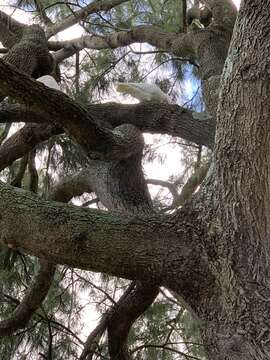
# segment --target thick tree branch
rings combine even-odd
[[[106,313],[102,317],[98,325],[91,333],[88,337],[83,351],[80,357],[80,360],[92,360],[94,354],[96,350],[101,337],[108,326],[109,347],[110,355],[112,359],[126,360],[130,359],[130,355],[128,351],[127,342],[127,337],[131,327],[136,320],[152,303],[159,291],[158,287],[153,287],[150,285],[133,282],[121,297],[115,306],[114,306]]]
[[[189,279],[195,262],[201,269],[201,276],[207,276],[204,272],[204,259],[201,255],[201,248],[197,238],[198,224],[192,224],[190,212],[179,214],[178,225],[175,218],[172,223],[170,217],[153,215],[139,218],[132,216],[108,213],[90,209],[81,209],[75,206],[49,202],[20,189],[17,190],[1,183],[0,187],[1,241],[7,245],[20,248],[28,253],[48,260],[52,262],[94,271],[99,271],[131,279],[149,280],[154,283],[169,284],[174,287],[184,278]],[[197,215],[193,214],[194,222]],[[173,273],[177,266],[177,272]]]
[[[10,48],[16,44],[20,39],[24,30],[27,26],[21,23],[20,23],[4,12],[0,10],[0,40],[3,45],[8,48]]]
[[[118,346],[121,346],[122,341],[121,340]],[[116,131],[120,132],[119,131],[118,128]],[[28,72],[30,72],[29,70]],[[116,135],[117,135],[117,134],[116,133]],[[152,302],[152,301],[151,300],[151,302]],[[119,314],[118,313],[118,315],[119,315]],[[130,325],[131,325],[131,324],[130,323]],[[117,333],[117,332],[116,331],[116,333]]]
[[[78,23],[82,20],[86,18],[91,14],[96,13],[100,11],[107,11],[119,5],[128,1],[129,0],[102,0],[100,1],[94,1],[90,3],[90,4],[75,12],[68,16],[60,22],[54,25],[49,26],[46,32],[47,39],[48,38],[49,38],[61,31],[62,31]]]
[[[172,53],[180,57],[186,58],[190,58],[192,62],[196,61],[199,65],[199,71],[202,79],[207,79],[214,75],[221,75],[231,38],[232,30],[227,31],[224,27],[213,26],[206,27],[208,28],[189,32],[185,34],[171,33],[167,33],[155,27],[149,26],[139,26],[128,31],[122,31],[113,33],[106,36],[92,35],[87,35],[80,38],[64,42],[49,42],[49,49],[56,51],[54,55],[57,63],[69,57],[78,51],[85,48],[98,49],[103,49],[107,48],[112,49],[129,45],[135,42],[146,43]]]
[[[24,28],[20,41],[13,46],[5,56],[0,60],[10,64],[11,64],[23,72],[26,73],[35,78],[48,74],[53,71],[53,59],[48,49],[44,31],[39,25],[32,25]],[[1,88],[1,93],[5,94],[5,89]]]
[[[92,186],[91,183],[91,178],[90,178],[88,169],[83,170],[77,174],[67,179],[65,179],[55,186],[52,191],[52,199],[56,198],[60,198],[62,202],[67,202],[75,196],[79,196],[86,192],[89,193],[93,192]]]
[[[153,212],[152,204],[146,183],[144,181],[144,175],[141,169],[141,160],[137,158],[131,158],[124,161],[116,162],[89,161],[89,168],[84,169],[74,176],[68,179],[64,179],[53,189],[52,194],[54,198],[60,196],[63,201],[67,201],[73,197],[81,195],[85,192],[89,193],[94,192],[102,203],[105,206],[110,210],[116,210],[122,213],[132,214],[136,213],[147,214]]]
[[[146,214],[153,211],[148,191],[142,171],[141,162],[141,156],[137,156],[123,161],[104,162],[98,161],[90,161],[89,168],[82,171],[74,177],[56,187],[54,194],[60,193],[65,197],[69,194],[80,194],[84,191],[90,192],[94,190],[101,201],[109,210],[117,210],[127,214],[137,213]],[[81,356],[82,359],[91,359],[97,348],[99,340],[109,324],[115,331],[109,331],[108,335],[110,347],[110,354],[113,359],[116,352],[125,354],[125,359],[128,359],[128,354],[127,339],[130,327],[139,315],[145,311],[146,307],[152,303],[158,292],[158,287],[151,285],[153,284],[134,283],[134,291],[131,293],[128,289],[123,296],[103,317],[100,323],[97,327],[89,336],[86,342],[84,350]],[[125,298],[125,302],[121,301]],[[120,354],[118,359],[121,359]]]
[[[108,128],[104,127],[104,123],[98,122],[82,107],[66,95],[59,91],[49,88],[42,84],[33,80],[27,76],[21,73],[0,59],[0,90],[13,97],[18,101],[28,105],[35,110],[46,113],[56,123],[64,128],[68,134],[76,140],[90,158],[107,160],[117,158],[115,159],[127,158],[131,155],[142,151],[144,143],[140,130],[129,124],[122,125],[112,130]]]
[[[215,119],[205,113],[197,113],[181,106],[175,105],[156,103],[147,104],[141,103],[137,104],[127,105],[116,103],[107,103],[103,104],[89,105],[87,107],[88,111],[100,118],[105,118],[114,127],[127,122],[137,127],[143,132],[166,134],[173,136],[180,137],[188,141],[194,142],[194,143],[212,148],[214,143],[215,131]]]
[[[143,132],[166,134],[173,136],[180,137],[186,140],[194,143],[212,148],[214,143],[215,129],[215,120],[211,117],[204,113],[200,114],[176,105],[152,103],[147,105],[143,103],[128,105],[117,103],[106,103],[102,104],[88,105],[86,110],[96,119],[105,119],[114,127],[127,123],[127,122],[135,126]],[[49,122],[50,120],[46,113],[32,111],[28,108],[23,106],[15,105],[0,104],[0,123],[15,122],[32,122],[38,123]]]
[[[149,192],[145,182],[141,162],[141,155],[135,155],[135,156],[116,162],[90,161],[88,171],[89,176],[92,188],[101,201],[108,209],[116,210],[122,213],[133,214],[148,214],[153,212],[152,204]]]
[[[175,197],[171,206],[173,208],[180,206],[181,206],[187,201],[191,198],[192,194],[196,191],[197,187],[201,184],[205,177],[207,173],[209,168],[209,164],[205,164],[200,167],[194,171],[194,172],[187,181],[183,187],[181,193],[177,196]]]
[[[144,132],[157,133],[180,137],[188,141],[211,148],[213,147],[215,130],[215,121],[210,117],[202,116],[187,109],[182,108],[176,105],[154,104],[143,104],[125,105],[114,103],[106,103],[108,104],[89,105],[87,109],[97,121],[104,118],[114,127],[129,122]],[[21,157],[27,153],[39,143],[48,139],[52,136],[63,132],[60,127],[43,124],[40,125],[28,124],[25,127],[10,137],[0,149],[0,170],[11,164],[15,160]],[[28,108],[17,105],[6,105],[0,104],[0,122],[40,122],[51,121],[47,114],[29,110]]]
[[[62,133],[62,131],[59,127],[51,125],[45,124],[40,125],[38,124],[28,124],[18,131],[5,141],[0,148],[0,171],[10,165],[16,160],[24,156],[30,151],[35,148],[36,145],[48,139],[52,136]]]
[[[148,308],[159,293],[159,289],[150,285],[147,287],[146,283],[137,282],[134,288],[132,287],[125,293],[114,308],[112,308],[108,322],[109,349],[111,358],[117,360],[129,360],[130,358],[127,345],[129,330],[138,317]],[[123,325],[122,319],[125,319],[124,326]]]
[[[194,56],[195,52],[193,40],[193,37],[189,34],[166,33],[158,28],[151,26],[139,26],[128,31],[115,32],[106,36],[94,35],[86,35],[79,38],[68,41],[56,42],[49,42],[49,49],[56,51],[55,56],[57,63],[61,62],[64,59],[71,56],[76,52],[85,48],[94,49],[107,49],[105,48],[113,49],[129,45],[135,42],[143,43],[146,42],[151,45],[164,50],[170,51],[177,55],[177,56],[189,58]]]
[[[195,308],[205,297],[205,281],[208,289],[213,279],[203,256],[199,238],[202,234],[197,225],[195,213],[193,225],[190,211],[180,213],[177,218],[159,217],[155,216],[143,218],[115,215],[91,210],[83,211],[75,206],[64,207],[57,203],[54,211],[54,204],[50,203],[49,208],[45,209],[49,203],[38,199],[25,192],[19,192],[19,199],[15,190],[1,185],[0,208],[3,223],[1,237],[5,242],[10,243],[10,239],[16,239],[14,246],[18,245],[37,256],[48,257],[53,261],[62,262],[62,260],[69,265],[97,271],[101,271],[124,277],[150,280],[151,284],[162,284],[179,292],[190,305]],[[7,222],[7,218],[17,220],[20,226],[16,231],[16,224]],[[119,346],[125,346],[125,342],[120,341]],[[121,306],[117,317],[120,321]],[[126,324],[126,319],[122,318],[123,325]],[[187,282],[189,286],[192,291],[187,290]],[[8,202],[5,194],[9,193]],[[7,214],[3,212],[4,204]],[[15,193],[15,198],[9,196]],[[38,200],[38,205],[32,205]],[[194,272],[194,268],[201,270]],[[31,206],[28,201],[31,197]],[[11,205],[8,209],[5,204]],[[28,237],[30,232],[32,238]],[[15,208],[19,209],[18,214]],[[145,296],[148,291],[144,291]]]
[[[207,8],[211,10],[213,18],[213,20],[211,24],[210,23],[210,28],[213,28],[218,27],[223,28],[232,33],[237,14],[237,9],[233,1],[231,0],[201,0],[201,2],[205,4]]]
[[[145,190],[146,185],[141,181],[139,184],[136,179],[143,175],[136,165],[136,161],[130,159],[127,164],[118,163],[114,163],[91,161],[89,169],[82,170],[79,174],[68,180],[65,180],[57,186],[53,193],[55,197],[58,193],[63,198],[71,197],[75,195],[79,195],[85,191],[90,192],[94,190],[101,200],[110,210],[115,209],[125,213],[132,213],[140,211],[147,214],[152,208],[147,192]],[[131,293],[128,289],[123,296],[108,312],[104,314],[99,324],[89,336],[85,344],[84,351],[82,352],[81,359],[91,359],[96,350],[101,337],[108,325],[110,319],[111,328],[113,323],[114,331],[109,333],[109,343],[114,345],[112,350],[125,353],[127,358],[128,354],[127,341],[128,332],[133,323],[140,314],[151,304],[158,292],[158,288],[149,284],[136,283],[135,290]],[[127,193],[131,197],[131,201],[127,201],[122,193]],[[124,170],[125,176],[121,175]],[[136,190],[137,196],[133,195]],[[121,301],[124,297],[126,302]],[[138,199],[139,201],[139,210],[138,207]],[[153,295],[150,298],[149,294]],[[133,181],[130,181],[131,177]]]
[[[23,300],[16,308],[9,319],[0,322],[0,336],[5,336],[9,335],[13,333],[20,328],[24,328],[30,319],[33,314],[37,309],[45,298],[51,285],[51,281],[53,277],[55,270],[55,266],[51,264],[46,261],[40,261],[40,270],[35,278],[33,283],[29,288]]]
[[[221,75],[230,42],[232,31],[232,27],[228,30],[224,27],[210,24],[208,28],[189,32],[185,34],[171,33],[167,33],[155,27],[149,26],[139,26],[128,31],[123,31],[115,32],[106,36],[92,35],[87,35],[80,38],[64,42],[49,42],[49,49],[56,51],[54,55],[57,63],[79,51],[85,48],[98,49],[103,49],[107,48],[112,49],[129,45],[135,42],[146,43],[172,53],[180,57],[192,59],[192,62],[196,61],[199,65],[199,71],[202,79],[207,79],[214,75]],[[234,23],[235,17],[234,15],[230,21],[230,27]]]
[[[102,336],[106,330],[107,329],[108,317],[109,314],[105,313],[102,317],[98,324],[95,328],[89,335],[84,345],[84,348],[80,356],[79,360],[92,360],[94,355],[96,352],[100,341]]]
[[[118,162],[109,162],[91,161],[89,165],[89,169],[84,170],[74,177],[69,181],[65,181],[55,189],[54,194],[59,193],[59,188],[62,189],[62,194],[80,194],[83,190],[90,191],[94,190],[97,195],[105,206],[112,210],[117,210],[123,213],[144,213],[146,214],[153,211],[148,191],[141,168],[141,158],[136,158]],[[118,352],[118,359],[129,359],[127,341],[129,331],[131,326],[138,316],[142,314],[145,310],[154,300],[159,291],[158,287],[151,285],[153,284],[135,282],[132,286],[133,291],[127,289],[119,301],[105,314],[104,314],[100,323],[94,331],[88,336],[81,359],[91,359],[98,345],[100,338],[109,324],[108,334],[110,354],[113,359]]]
[[[46,114],[35,112],[37,111],[32,111],[27,107],[22,105],[6,103],[5,100],[0,103],[0,123],[16,123],[20,122],[29,123],[45,123],[50,121],[49,116],[48,118]]]
[[[21,302],[9,318],[0,322],[0,336],[5,336],[13,333],[20,328],[24,328],[34,313],[44,300],[49,290],[55,271],[55,265],[45,260],[40,260],[40,268],[32,284]],[[63,202],[68,202],[72,197],[81,194],[77,187],[73,187],[73,191],[67,193],[65,183],[63,183],[58,185],[57,190],[50,194],[50,199]],[[32,172],[35,179],[37,175],[35,167],[34,165],[35,151],[30,151],[29,156],[25,156],[22,162],[22,168],[25,169],[29,158],[29,170],[32,175]],[[32,186],[32,191],[37,189],[36,180],[34,180],[34,184]]]
[[[129,158],[125,161],[117,162],[109,162],[91,161],[88,169],[82,171],[76,176],[56,187],[54,194],[59,193],[59,188],[62,189],[62,194],[78,194],[85,190],[89,192],[93,190],[108,209],[121,211],[123,213],[147,213],[152,212],[152,206],[141,168],[141,163],[140,158],[134,159]],[[157,287],[150,284],[138,283],[134,283],[135,290],[131,293],[128,289],[124,294],[125,302],[121,300],[106,313],[97,327],[89,336],[86,342],[84,350],[81,356],[82,359],[91,359],[98,345],[100,338],[108,325],[110,319],[110,328],[115,330],[109,332],[109,342],[111,345],[110,352],[113,359],[116,351],[125,355],[125,359],[128,359],[128,354],[127,339],[130,327],[139,315],[145,311],[146,307],[152,303],[159,291]],[[119,354],[119,360],[122,359]]]

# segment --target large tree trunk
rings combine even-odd
[[[212,204],[210,215],[212,219],[209,226],[209,237],[206,246],[210,266],[220,290],[212,294],[208,306],[200,310],[200,317],[202,321],[203,335],[209,360],[270,360],[270,327],[269,323],[270,309],[269,265],[270,205],[270,169],[269,165],[270,151],[269,142],[270,138],[269,75],[269,62],[270,50],[269,46],[270,16],[269,1],[256,1],[246,0],[240,12],[223,74],[222,87],[218,113],[215,159],[216,169],[216,185],[214,189],[214,208]]]

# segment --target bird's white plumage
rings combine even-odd
[[[60,90],[60,88],[58,84],[55,79],[52,76],[48,75],[44,75],[46,76],[42,76],[36,80],[51,88],[58,90]]]
[[[116,86],[116,90],[121,93],[126,94],[128,94],[142,102],[152,101],[169,103],[170,99],[158,86],[154,84],[142,83],[117,83]]]

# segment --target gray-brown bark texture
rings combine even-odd
[[[269,118],[270,112],[268,96],[269,92],[269,37],[270,23],[269,18],[270,10],[268,1],[245,1],[239,15],[223,75],[222,90],[220,99],[216,143],[215,162],[217,167],[215,194],[219,219],[213,240],[218,256],[212,263],[217,280],[223,284],[219,310],[212,313],[218,320],[226,320],[216,328],[220,344],[217,354],[223,349],[227,352],[226,359],[269,359],[270,355],[269,341],[270,337],[269,318],[269,228]],[[218,358],[214,351],[212,357]]]
[[[13,161],[29,152],[38,143],[64,130],[80,145],[89,159],[89,168],[56,190],[64,200],[70,197],[76,187],[80,187],[80,191],[94,191],[107,208],[114,211],[105,212],[81,208],[45,200],[0,182],[0,239],[3,243],[52,262],[88,270],[108,273],[135,281],[136,286],[110,315],[107,323],[111,358],[121,360],[129,358],[127,343],[128,330],[137,317],[155,298],[158,286],[164,286],[176,292],[199,322],[208,360],[266,360],[270,358],[269,300],[270,296],[269,271],[269,210],[270,196],[269,105],[270,11],[269,0],[245,0],[235,25],[236,10],[231,0],[204,0],[208,16],[207,27],[180,34],[172,34],[144,26],[111,34],[105,37],[93,35],[65,43],[45,42],[42,47],[48,56],[48,48],[56,51],[56,62],[85,47],[96,49],[120,47],[135,42],[145,42],[178,55],[193,58],[199,65],[207,114],[191,114],[183,110],[183,123],[175,125],[174,110],[162,107],[163,115],[152,114],[157,104],[127,107],[120,107],[112,114],[108,114],[114,105],[81,107],[71,99],[57,91],[47,89],[19,71],[20,65],[15,63],[17,70],[6,63],[12,63],[12,52],[19,48],[21,27],[15,22],[10,33],[6,35],[7,46],[12,48],[0,63],[0,93],[4,96],[9,95],[28,108],[23,108],[22,116],[40,124],[28,124],[0,146],[0,168],[3,169]],[[153,212],[141,165],[143,142],[139,129],[163,133],[170,131],[212,148],[216,124],[216,137],[213,161],[204,184],[188,203],[172,215],[161,216]],[[103,321],[91,336],[82,356],[89,354],[104,327]],[[19,108],[0,109],[7,119],[18,118]],[[26,60],[32,77],[40,71],[37,63]],[[206,128],[200,139],[198,133],[205,118]],[[125,125],[125,113],[130,112],[131,125]],[[5,24],[7,18],[1,17],[0,30]],[[186,131],[188,118],[191,120],[190,132]],[[132,309],[130,302],[135,293],[136,300]],[[47,35],[56,31],[48,26]],[[145,113],[145,125],[141,122]]]

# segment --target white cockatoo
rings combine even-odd
[[[157,102],[170,103],[170,99],[168,95],[163,92],[158,86],[154,84],[142,83],[116,83],[116,90],[121,93],[130,95],[135,98],[139,100],[141,102],[149,102],[147,101]]]
[[[58,84],[55,79],[52,76],[48,75],[44,75],[46,76],[42,76],[36,80],[42,83],[48,87],[55,89],[60,91],[60,88]]]

